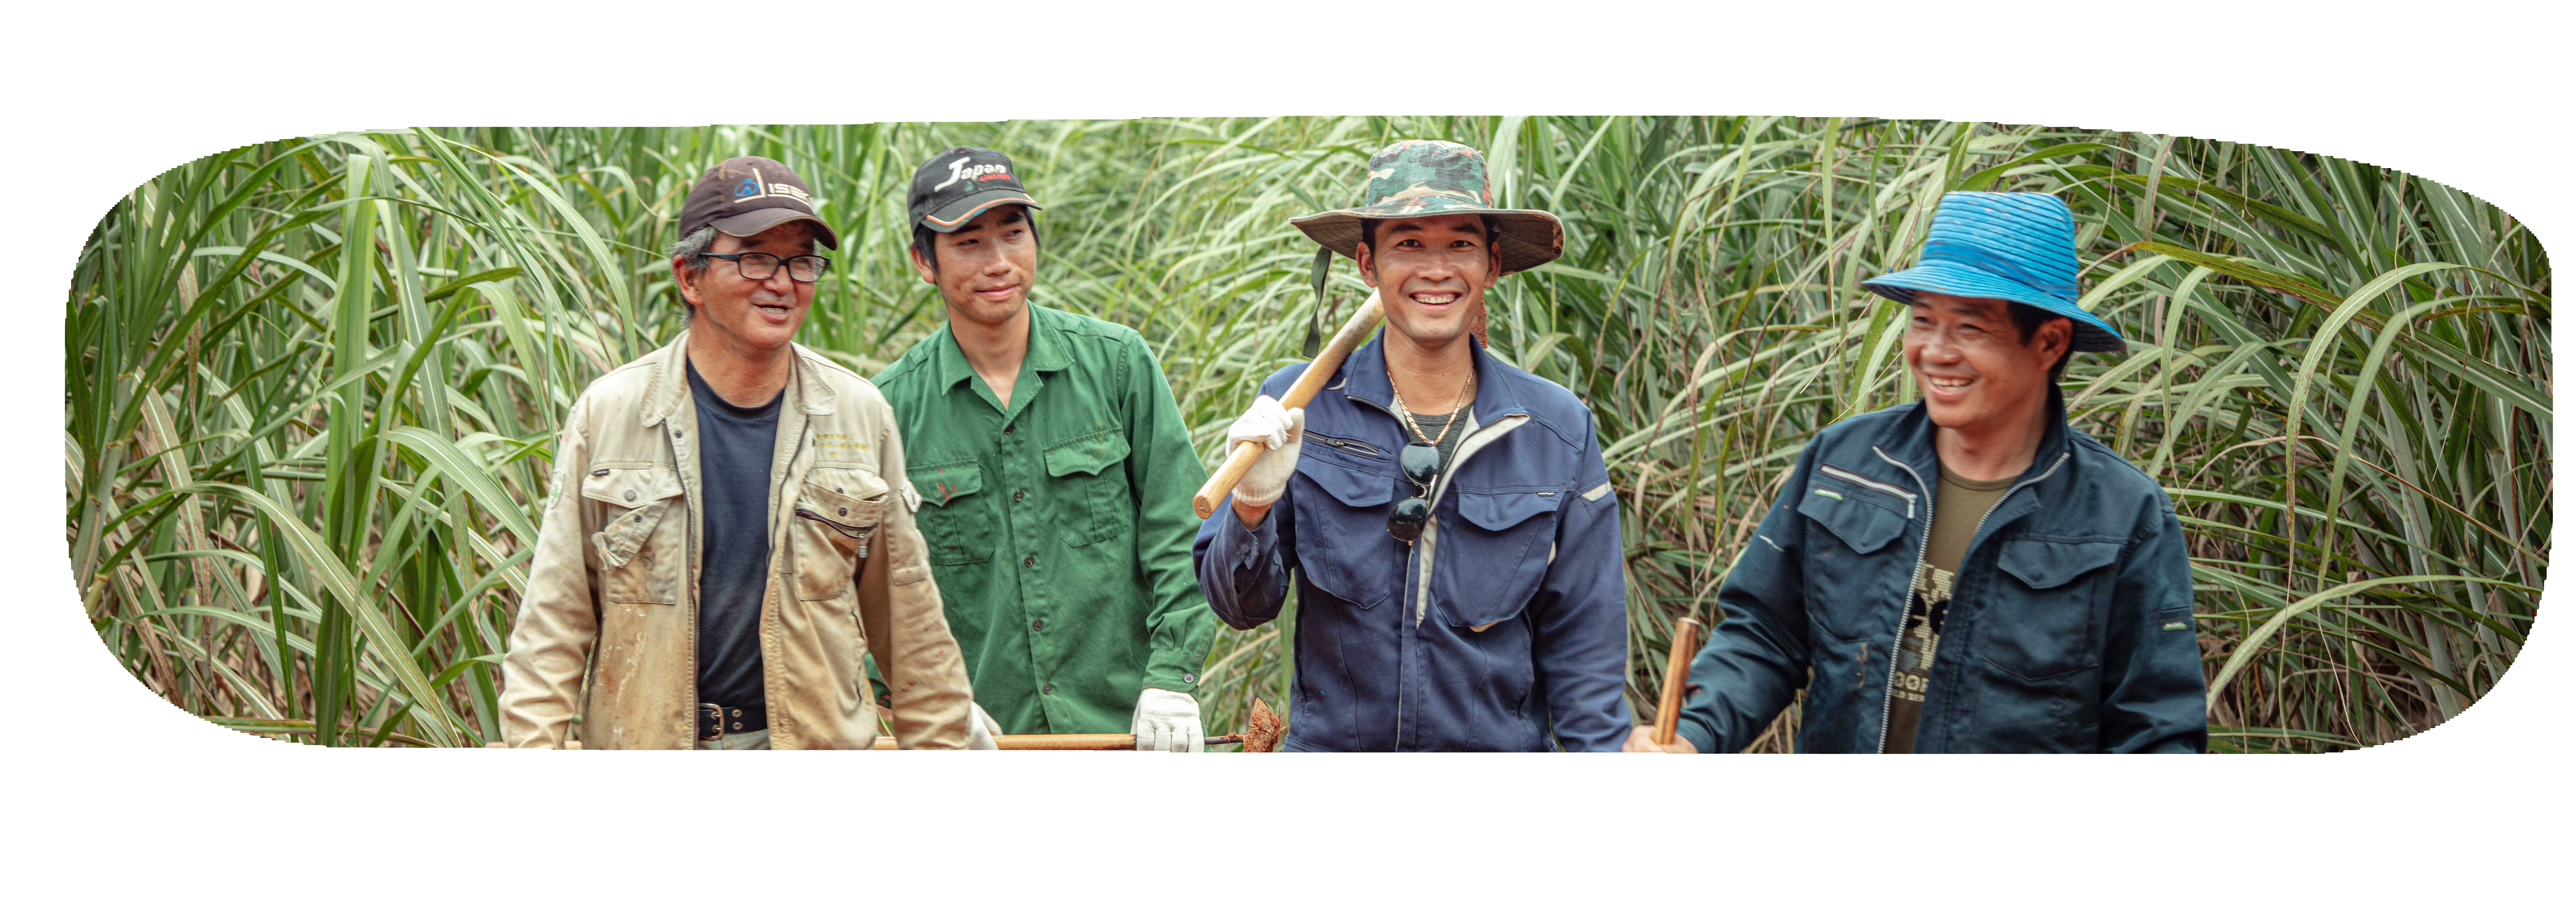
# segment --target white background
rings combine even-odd
[[[2276,8],[2266,3],[1771,4],[1758,11],[1640,3],[1335,3],[1216,10],[1195,5],[916,3],[889,9],[775,3],[629,4],[554,11],[534,3],[208,4],[170,11],[59,3],[9,18],[6,230],[19,324],[0,337],[12,431],[0,546],[20,592],[7,598],[0,709],[9,786],[1,841],[11,894],[787,895],[1179,899],[1323,896],[2010,897],[2511,897],[2566,890],[2571,647],[2555,579],[2524,655],[2487,698],[2427,736],[2354,753],[2269,758],[2123,759],[1536,756],[790,755],[371,753],[292,747],[204,725],[148,693],[99,646],[72,593],[60,522],[61,309],[76,256],[92,225],[126,189],[192,157],[283,136],[406,125],[682,125],[733,122],[1380,113],[1795,114],[1969,119],[2179,134],[2296,148],[2419,173],[2499,204],[2555,249],[2576,231],[2569,179],[2568,29],[2539,6],[2461,2]]]

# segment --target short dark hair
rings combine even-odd
[[[935,232],[925,224],[916,221],[913,226],[911,249],[927,262],[935,275],[938,271],[938,262],[935,251]],[[1034,216],[1035,209],[1022,204],[1013,204],[1020,209],[1024,220],[1028,225],[1033,249],[1042,250],[1042,240],[1039,227]]]
[[[1373,218],[1362,218],[1362,243],[1368,246],[1374,255],[1377,251],[1376,243],[1379,226],[1384,220]],[[1499,222],[1494,216],[1487,214],[1478,214],[1490,248],[1498,240],[1499,230]]]
[[[2019,342],[2026,346],[2031,343],[2039,329],[2051,322],[2068,320],[2068,317],[2047,311],[2038,307],[2009,301],[2006,305],[2013,322],[2019,332]],[[2049,376],[2051,382],[2060,382],[2074,351],[2070,335],[2069,345],[2050,369]]]

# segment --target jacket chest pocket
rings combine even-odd
[[[839,599],[853,591],[856,577],[866,563],[872,538],[881,521],[888,486],[873,473],[860,468],[818,465],[809,471],[797,494],[788,531],[799,601],[826,601]]]
[[[1124,465],[1131,449],[1124,435],[1111,429],[1060,443],[1043,451],[1053,510],[1060,536],[1068,545],[1079,546],[1115,537],[1127,531],[1136,513]]]
[[[1385,530],[1385,521],[1399,475],[1366,473],[1335,464],[1300,458],[1287,495],[1294,511],[1295,547],[1298,564],[1306,579],[1320,589],[1364,610],[1393,595],[1403,579],[1407,548]]]
[[[686,502],[678,474],[650,463],[608,464],[583,476],[582,496],[600,504],[601,529],[589,536],[599,562],[601,598],[609,602],[674,604],[684,592],[688,560],[684,559],[686,516],[673,514]]]
[[[1977,614],[1975,643],[1980,656],[2004,671],[2027,680],[2047,679],[2098,666],[2099,644],[2093,638],[2099,616],[2123,542],[2028,536],[2001,541],[1996,565],[2005,575],[1991,579],[1992,588]]]
[[[1478,630],[1517,616],[1534,595],[1551,562],[1557,513],[1563,490],[1458,493],[1457,518],[1441,518],[1433,536],[1432,593],[1447,625]]]
[[[994,515],[989,497],[983,492],[983,473],[979,463],[969,460],[960,462],[911,466],[906,473],[923,502],[915,515],[933,565],[966,565],[989,561],[994,555]]]
[[[1836,641],[1851,641],[1891,631],[1884,626],[1903,614],[1918,548],[1901,539],[1907,531],[1911,513],[1900,511],[1902,500],[1882,498],[1868,489],[1818,478],[1810,481],[1810,493],[1798,501],[1797,511],[1811,524],[1803,567],[1810,622]]]

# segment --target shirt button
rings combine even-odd
[[[1025,556],[1022,562],[1024,567],[1034,567],[1034,555]]]
[[[629,501],[635,500],[637,496],[637,491],[630,489],[624,492],[624,498]]]
[[[847,516],[847,507],[839,507],[838,510],[838,515]]]
[[[1055,687],[1051,683],[1043,686],[1042,689],[1042,694],[1049,694],[1051,695]]]
[[[674,430],[673,435],[674,438],[685,438],[685,432],[680,430]]]
[[[1195,675],[1185,673],[1182,677],[1182,682],[1194,684],[1195,680]]]
[[[1043,626],[1043,620],[1038,620],[1032,622],[1032,630],[1042,630]]]
[[[1014,433],[1015,429],[1015,424],[1006,425],[1003,431],[1003,435],[1010,435]]]
[[[1013,499],[1015,502],[1024,501],[1025,497],[1025,490],[1014,490]]]

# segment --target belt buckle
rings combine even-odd
[[[724,709],[719,705],[712,703],[702,703],[698,705],[701,716],[711,716],[713,735],[708,734],[705,728],[698,729],[699,741],[720,741],[725,733]]]

